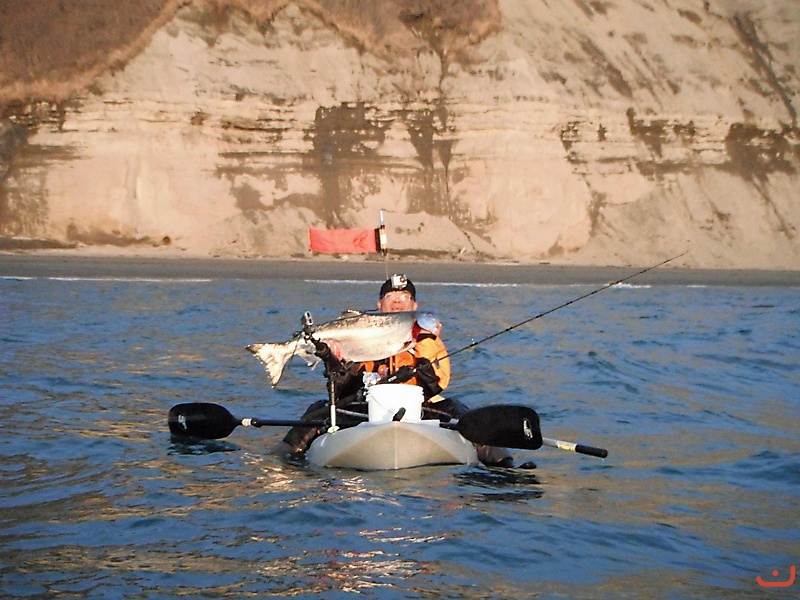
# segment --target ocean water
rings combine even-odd
[[[539,411],[544,436],[608,448],[605,461],[552,448],[516,452],[517,459],[537,462],[536,471],[459,466],[428,467],[394,472],[363,472],[317,468],[267,455],[266,450],[283,436],[283,428],[238,429],[225,440],[187,445],[170,439],[165,419],[170,406],[183,402],[217,402],[239,417],[294,418],[325,392],[323,374],[295,361],[277,389],[271,389],[261,366],[243,347],[251,342],[288,340],[306,309],[321,323],[346,308],[372,309],[378,283],[297,277],[293,279],[0,277],[0,596],[7,598],[482,598],[787,598],[800,596],[800,580],[788,586],[791,566],[800,566],[800,295],[796,287],[627,285],[611,288],[455,356],[450,393],[472,407],[501,403],[525,403]],[[597,285],[431,283],[418,285],[422,306],[445,321],[444,337],[451,352],[586,293]]]

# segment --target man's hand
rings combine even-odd
[[[422,358],[418,358],[416,368],[417,383],[422,387],[426,394],[426,398],[440,394],[443,390],[439,384],[439,378],[436,373],[432,364],[428,359]]]
[[[414,377],[415,373],[415,368],[408,366],[401,366],[396,372],[392,374],[386,379],[386,383],[402,383]]]
[[[337,342],[332,341],[329,343],[319,341],[312,338],[315,349],[314,354],[322,360],[326,368],[326,376],[344,372],[344,368],[340,359],[341,350]],[[339,355],[336,354],[338,350]]]

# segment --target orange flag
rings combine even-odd
[[[380,248],[379,237],[379,229],[325,229],[309,228],[310,248],[312,252],[348,254],[378,252]]]

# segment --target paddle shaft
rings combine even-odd
[[[606,458],[609,452],[605,449],[559,440],[552,439],[543,437],[542,440],[543,445],[554,447],[559,449],[597,457],[602,458]]]
[[[305,421],[294,419],[270,419],[246,418],[241,420],[240,424],[243,426],[250,426],[258,428],[272,426],[301,427],[307,427],[311,428],[316,427],[320,427],[329,425],[328,421],[316,420]]]

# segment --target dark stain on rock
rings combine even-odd
[[[202,126],[205,122],[209,115],[203,111],[197,111],[190,119],[191,125],[196,126]]]
[[[654,160],[652,161],[636,161],[635,164],[638,172],[643,176],[656,181],[666,175],[675,173],[686,172],[693,167],[692,162],[681,160]]]
[[[45,238],[13,237],[8,237],[0,235],[0,251],[20,251],[43,250],[68,249],[73,249],[77,247],[77,243],[67,243],[55,240]]]
[[[230,117],[220,120],[220,126],[222,129],[238,133],[251,134],[258,134],[259,141],[269,143],[277,143],[281,141],[287,128],[285,125],[277,126],[269,119],[253,119],[242,117]],[[242,141],[248,143],[252,141],[248,138]]]
[[[591,194],[591,200],[588,208],[588,212],[590,221],[590,229],[589,236],[594,237],[600,226],[600,221],[602,217],[602,212],[607,203],[608,194],[592,191]]]
[[[563,147],[567,152],[569,154],[573,146],[578,140],[580,121],[571,121],[560,128],[559,137]]]
[[[48,207],[44,192],[44,178],[33,178],[26,187],[15,178],[15,174],[30,169],[46,169],[50,163],[78,159],[78,150],[68,146],[53,146],[29,143],[30,136],[40,128],[47,127],[59,132],[63,124],[67,103],[32,102],[28,103],[13,103],[5,107],[0,118],[0,235],[35,237],[45,223]]]
[[[582,50],[587,54],[598,70],[604,74],[609,84],[620,94],[628,98],[632,98],[633,94],[632,89],[625,79],[621,71],[615,66],[595,43],[591,39],[584,37],[580,42]],[[598,87],[591,82],[587,82],[596,89]]]
[[[797,126],[797,112],[792,103],[792,94],[785,86],[784,82],[792,78],[786,78],[783,82],[774,69],[775,62],[767,44],[761,41],[755,24],[749,15],[736,14],[732,19],[733,26],[747,51],[747,56],[751,65],[754,69],[784,105],[791,119],[792,126]]]
[[[0,121],[0,185],[10,168],[12,160],[18,148],[27,143],[29,133],[26,128],[10,120]]]
[[[397,168],[394,160],[382,157],[378,151],[385,140],[387,129],[394,124],[401,124],[405,127],[415,151],[419,169],[410,173],[407,188],[409,212],[424,212],[435,215],[446,215],[459,223],[463,215],[450,193],[450,166],[455,142],[452,129],[448,124],[449,114],[444,104],[422,109],[405,109],[384,113],[373,107],[359,103],[318,108],[314,125],[305,135],[313,144],[313,148],[306,157],[305,164],[320,179],[320,194],[318,204],[310,207],[322,217],[327,227],[348,226],[342,221],[341,214],[344,209],[358,206],[352,182],[357,178],[361,193],[379,193],[378,188],[372,189],[370,175]]]
[[[645,120],[637,118],[633,108],[629,108],[626,112],[630,132],[633,137],[638,139],[648,147],[652,153],[658,157],[662,157],[662,150],[666,135],[667,121],[658,119],[647,122]]]
[[[307,138],[311,138],[313,145],[311,153],[312,166],[317,172],[321,186],[321,210],[323,219],[327,227],[343,227],[340,216],[341,210],[348,206],[349,196],[346,192],[345,186],[351,175],[364,169],[371,162],[374,169],[378,163],[376,149],[384,142],[386,129],[391,125],[392,119],[381,118],[376,109],[363,103],[343,103],[338,106],[330,107],[319,107],[316,112],[313,129],[307,132]]]
[[[626,112],[630,134],[634,138],[639,140],[658,158],[662,157],[664,144],[679,142],[691,146],[695,141],[697,131],[694,121],[690,119],[687,123],[674,122],[664,119],[645,120],[637,117],[633,108],[629,108]]]
[[[266,210],[269,208],[261,202],[261,194],[253,187],[246,183],[240,183],[239,185],[232,187],[232,192],[236,200],[236,206],[243,212],[255,210]]]
[[[449,170],[453,147],[453,141],[447,137],[451,132],[447,125],[448,115],[446,108],[441,104],[434,109],[411,110],[403,111],[400,115],[406,127],[422,170],[412,183],[409,193],[409,211],[414,212],[421,211],[436,215],[451,215],[452,209],[449,188]]]
[[[121,247],[127,247],[137,245],[143,245],[158,246],[165,242],[167,245],[172,242],[167,235],[160,241],[153,241],[149,236],[137,237],[122,234],[118,231],[112,231],[110,232],[98,230],[86,231],[81,231],[74,223],[70,223],[67,227],[66,234],[66,239],[70,242],[89,245],[107,245]]]
[[[679,123],[673,124],[672,128],[675,135],[688,143],[693,142],[697,133],[696,127],[694,121],[690,120],[687,124]]]
[[[796,166],[800,157],[800,131],[795,127],[784,126],[781,131],[766,130],[750,124],[738,123],[731,125],[725,140],[725,145],[729,159],[728,163],[722,167],[750,181],[754,189],[761,197],[765,205],[770,211],[778,224],[778,230],[789,239],[795,239],[796,229],[791,220],[783,215],[771,196],[768,183],[768,174],[777,172],[792,175],[796,174]]]
[[[690,10],[678,9],[678,14],[682,17],[688,20],[694,24],[698,25],[702,22],[702,18],[695,12]]]
[[[405,124],[417,154],[418,160],[424,168],[434,168],[434,151],[446,147],[446,155],[449,161],[451,146],[446,140],[437,140],[437,137],[447,133],[447,123],[448,115],[446,109],[441,105],[434,109],[411,110],[403,111],[400,116]]]
[[[748,179],[765,179],[771,172],[795,173],[796,169],[794,164],[800,157],[800,131],[796,128],[787,126],[780,131],[767,130],[745,123],[736,123],[730,126],[725,141],[725,146],[729,159],[729,168],[736,174]]]
[[[692,150],[696,143],[697,129],[693,119],[685,123],[679,122],[672,122],[666,119],[655,119],[649,120],[638,118],[633,108],[629,108],[626,113],[630,135],[644,144],[652,154],[652,160],[639,160],[635,162],[638,172],[649,179],[658,179],[664,175],[689,171],[697,167],[692,151],[685,159],[664,159],[664,146],[680,144]]]
[[[608,10],[609,3],[596,0],[589,1],[583,0],[572,0],[576,5],[586,16],[590,18],[597,14],[606,15]]]

